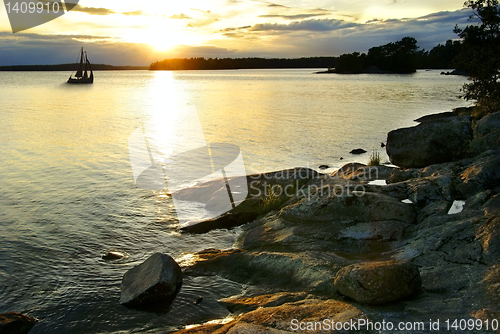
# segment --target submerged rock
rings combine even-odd
[[[414,295],[419,291],[422,283],[418,269],[414,264],[408,261],[394,261],[368,262],[350,265],[341,269],[337,274],[335,278],[335,286],[338,292],[363,304],[370,305],[376,305],[383,304]]]
[[[359,148],[358,149],[354,149],[350,151],[350,154],[355,154],[357,155],[362,154],[367,152],[366,150]]]
[[[467,151],[472,134],[471,125],[471,118],[467,116],[460,116],[456,117],[448,117],[435,121],[424,122],[414,127],[398,129],[388,133],[386,150],[391,162],[395,165],[406,168],[420,167],[457,160],[463,157]]]
[[[127,254],[123,252],[117,251],[112,250],[107,252],[103,255],[102,254],[102,259],[109,261],[110,260],[115,260],[127,257]]]
[[[35,318],[16,312],[9,312],[0,314],[0,333],[5,334],[24,334],[29,332],[31,328],[35,325],[38,320]]]
[[[180,268],[173,258],[168,255],[159,253],[155,253],[144,262],[126,272],[121,283],[121,292],[120,303],[126,306],[141,308],[146,306],[149,307],[168,308],[174,299],[182,284],[182,273]]]

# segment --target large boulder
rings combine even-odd
[[[485,151],[490,149],[495,150],[500,150],[500,112],[495,112],[497,113],[490,114],[484,117],[478,121],[474,129],[474,137],[472,141],[470,146],[470,150],[473,155],[477,155]]]
[[[120,303],[126,306],[141,308],[148,307],[157,308],[168,308],[174,299],[182,284],[182,273],[180,268],[173,258],[168,255],[159,253],[155,253],[144,262],[126,272],[121,283],[121,294]]]
[[[424,122],[414,127],[398,129],[388,133],[386,150],[390,160],[395,165],[406,168],[419,168],[434,164],[452,161],[462,158],[467,151],[472,134],[471,125],[471,118],[468,116],[460,116],[456,117],[448,117],[432,122]]]
[[[419,291],[422,283],[418,269],[412,262],[392,260],[393,261],[366,262],[350,265],[339,270],[335,278],[335,286],[338,292],[363,304],[370,305],[377,305],[387,303],[413,295]]]
[[[14,312],[10,312],[6,313],[0,314],[0,333],[5,334],[24,334],[29,332],[31,328],[35,325],[38,320],[34,318],[20,313]]]
[[[460,180],[456,187],[456,191],[459,196],[466,198],[489,189],[493,189],[496,187],[500,186],[500,171],[499,167],[500,163],[500,155],[498,151],[486,151],[475,158],[475,159],[471,164],[467,166],[459,176]]]

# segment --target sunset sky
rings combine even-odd
[[[320,0],[316,1],[294,0],[278,0],[274,2],[262,0],[192,0],[176,1],[154,0],[145,1],[133,0],[81,0],[73,10],[54,20],[36,27],[12,34],[5,6],[0,6],[0,65],[69,63],[75,61],[80,46],[84,46],[92,62],[119,65],[148,65],[153,61],[176,57],[272,57],[337,56],[343,53],[358,51],[365,52],[371,47],[381,45],[408,36],[415,37],[422,48],[427,49],[456,37],[453,31],[455,24],[465,26],[470,11],[463,8],[463,0]]]

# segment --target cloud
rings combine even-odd
[[[171,52],[177,57],[185,58],[198,57],[205,57],[209,58],[220,57],[229,57],[234,54],[238,50],[234,49],[230,49],[211,45],[201,46],[195,46],[181,45],[174,48]]]
[[[254,31],[319,31],[330,31],[354,27],[360,25],[352,22],[347,22],[343,20],[328,19],[324,19],[320,20],[318,19],[316,20],[309,20],[297,21],[287,24],[270,23],[258,24],[255,25],[249,30]]]
[[[272,7],[287,8],[291,8],[289,7],[284,5],[273,3],[272,3],[268,5],[268,7]]]
[[[283,15],[272,14],[264,15],[259,15],[259,17],[266,18],[281,18],[287,20],[294,20],[307,19],[307,18],[319,16],[326,15],[326,13],[320,13],[316,14],[303,14]]]
[[[206,14],[211,14],[211,10],[205,10],[194,8],[190,8],[190,10],[196,11]]]
[[[73,7],[72,11],[77,12],[81,12],[86,13],[90,15],[106,15],[113,14],[116,12],[115,11],[105,8],[85,7],[78,4]]]
[[[332,19],[307,19],[286,23],[264,23],[251,26],[231,27],[219,31],[227,38],[226,45],[238,45],[239,53],[251,54],[257,56],[276,57],[337,56],[344,53],[359,52],[366,52],[372,47],[382,45],[399,40],[406,36],[411,36],[416,38],[420,47],[429,50],[438,44],[443,44],[446,40],[458,38],[452,31],[456,23],[460,26],[468,24],[467,20],[470,13],[466,8],[455,11],[438,12],[417,18],[384,20],[374,19],[364,23],[357,23]]]
[[[191,28],[199,28],[207,26],[220,21],[222,20],[218,18],[209,18],[207,19],[203,19],[192,22],[187,24],[186,27]]]
[[[89,56],[91,62],[96,64],[100,63],[118,65],[147,65],[158,58],[149,46],[141,44],[127,43],[120,43],[113,37],[107,37],[87,35],[57,35],[27,34],[16,34],[15,37],[12,33],[0,32],[0,54],[2,54],[0,61],[0,65],[21,65],[44,64],[55,64],[70,63],[75,61],[80,48],[83,44]],[[82,44],[82,40],[87,41]]]
[[[181,14],[175,14],[169,17],[169,19],[190,19],[192,18],[183,13],[179,13]]]
[[[138,16],[143,15],[143,12],[140,10],[136,10],[138,11],[122,12],[121,14],[129,16]]]
[[[240,27],[231,27],[220,30],[220,32],[227,32],[236,31],[245,30],[249,28],[251,28],[251,26],[244,26]]]
[[[449,39],[458,38],[453,32],[455,24],[462,26],[470,24],[467,20],[471,10],[463,9],[455,11],[439,12],[417,18],[384,20],[371,20],[365,23],[355,23],[342,20],[328,19],[308,19],[277,23],[267,23],[248,25],[244,22],[240,25],[213,28],[209,26],[203,28],[214,35],[214,39],[206,42],[204,46],[178,46],[173,51],[159,53],[147,45],[122,42],[107,32],[105,37],[88,34],[70,35],[45,35],[29,33],[13,34],[9,32],[0,32],[0,65],[47,64],[67,63],[75,60],[77,52],[84,43],[92,62],[116,65],[147,65],[155,61],[175,57],[274,57],[335,56],[356,51],[367,52],[369,48],[396,41],[406,36],[415,37],[421,47],[427,50]],[[207,19],[207,25],[214,22],[218,14],[205,12],[200,21],[193,20],[192,24],[201,24]],[[86,28],[93,22],[74,23],[74,31],[79,31],[79,24]],[[106,27],[95,24],[94,30],[102,32]]]

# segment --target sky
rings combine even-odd
[[[319,56],[335,56],[356,51],[365,52],[371,47],[396,41],[406,36],[415,37],[422,49],[430,50],[438,44],[457,37],[453,32],[454,25],[465,26],[471,10],[463,7],[463,0],[322,0],[315,1],[297,0],[178,0],[80,0],[73,9],[51,21],[29,29],[14,33],[11,28],[6,6],[0,6],[0,65],[51,64],[70,63],[75,61],[81,46],[86,49],[91,62],[118,65],[148,65],[152,62],[169,58],[200,57],[244,57],[289,58]],[[11,3],[15,0],[4,0],[4,4]]]

